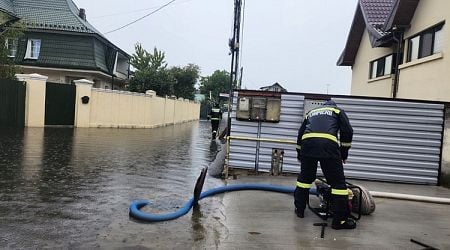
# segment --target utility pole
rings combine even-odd
[[[231,64],[231,73],[230,86],[233,88],[237,88],[238,86],[239,59],[240,47],[240,36],[241,16],[242,0],[235,0],[234,7],[234,19],[233,32],[233,36],[229,41],[230,52],[232,57]]]
[[[230,53],[232,57],[231,60],[231,66],[229,91],[228,112],[228,118],[227,135],[230,135],[231,123],[231,117],[233,97],[233,89],[240,87],[240,83],[238,87],[239,56],[240,38],[241,14],[242,4],[242,0],[234,0],[234,16],[233,33],[233,37],[229,41]]]

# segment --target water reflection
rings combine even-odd
[[[0,227],[0,246],[8,248],[92,248],[99,247],[100,235],[107,237],[116,233],[123,236],[139,233],[134,222],[126,229],[122,228],[124,223],[130,223],[127,210],[131,200],[143,198],[153,200],[155,204],[151,211],[172,211],[183,205],[192,195],[195,181],[202,168],[209,165],[218,147],[209,137],[209,124],[205,122],[194,122],[185,124],[152,129],[101,129],[31,128],[19,130],[5,129],[0,130]],[[192,215],[191,234],[203,235],[204,226],[201,219],[201,214],[198,210]],[[221,180],[209,179],[204,188],[221,185]],[[205,206],[206,211],[212,207]]]
[[[71,163],[73,147],[73,139],[74,131],[70,128],[45,128],[43,140],[42,165],[42,169],[40,171],[40,180],[38,184],[39,195],[42,201],[51,201],[59,197],[70,198],[74,198],[75,189],[79,186],[79,176],[76,176],[76,171]]]

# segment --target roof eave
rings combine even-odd
[[[337,66],[352,66],[356,57],[357,52],[359,48],[364,30],[367,29],[371,45],[373,48],[390,46],[393,41],[393,37],[390,32],[394,26],[402,28],[409,27],[411,21],[413,17],[418,4],[420,0],[395,0],[393,7],[385,23],[379,27],[380,30],[385,32],[385,34],[381,34],[376,28],[367,23],[367,18],[361,8],[362,8],[359,1],[357,7],[345,48],[342,53],[337,62]],[[363,30],[357,29],[364,26]]]
[[[362,11],[358,2],[355,13],[347,39],[345,47],[339,58],[337,62],[337,66],[352,66],[363,35],[366,26],[362,12]]]
[[[409,26],[414,15],[416,9],[420,0],[396,0],[392,11],[389,17],[386,21],[383,27],[383,30],[387,31],[391,30],[394,26],[401,27],[409,27]]]

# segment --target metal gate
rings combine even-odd
[[[55,83],[47,82],[46,85],[45,113],[45,125],[61,125],[72,126],[74,125],[75,109],[76,90],[76,86],[74,85]]]
[[[0,127],[24,127],[25,119],[25,99],[26,87],[25,82],[22,82],[10,80],[0,80]]]

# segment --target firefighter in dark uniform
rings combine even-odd
[[[301,164],[301,171],[298,176],[296,188],[294,193],[295,199],[295,211],[298,217],[303,218],[305,209],[309,198],[309,190],[316,177],[317,165],[319,161],[323,173],[328,183],[331,187],[332,199],[332,203],[331,210],[333,214],[332,228],[337,229],[354,229],[356,226],[356,222],[348,217],[350,213],[348,206],[348,190],[345,181],[343,166],[346,162],[351,145],[353,134],[353,130],[347,116],[343,110],[336,106],[335,102],[330,100],[324,103],[323,105],[308,112],[298,132],[297,147],[297,157]],[[338,130],[340,144],[338,141]]]
[[[214,108],[212,108],[207,118],[211,120],[212,136],[213,141],[215,139],[218,132],[220,122],[222,118],[222,112],[219,106],[220,105],[215,105]]]

